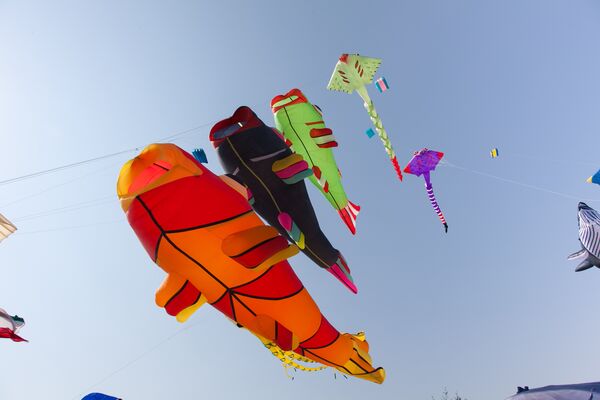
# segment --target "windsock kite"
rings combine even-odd
[[[205,303],[209,303],[239,327],[247,329],[255,335],[280,358],[284,358],[293,365],[298,361],[315,363],[334,368],[341,373],[381,384],[385,378],[385,371],[372,365],[368,344],[363,333],[354,335],[339,332],[325,317],[286,259],[298,253],[297,245],[291,244],[272,227],[264,224],[251,208],[246,188],[227,176],[217,176],[186,152],[172,144],[154,144],[147,147],[135,158],[126,163],[121,170],[117,186],[118,195],[130,225],[150,257],[167,275],[155,296],[156,304],[182,323]],[[241,363],[236,363],[237,367],[244,368]]]
[[[283,134],[285,140],[296,153],[301,155],[314,173],[308,178],[320,191],[338,213],[353,235],[356,233],[356,221],[360,207],[349,201],[342,184],[341,174],[334,157],[333,148],[337,147],[338,143],[333,135],[332,130],[326,127],[321,110],[309,102],[302,92],[298,89],[293,89],[284,95],[277,96],[270,102],[274,116],[276,128]]]

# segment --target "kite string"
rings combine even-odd
[[[448,166],[457,169],[469,172],[508,183],[551,194],[570,199],[578,200],[579,201],[596,202],[600,201],[600,199],[585,199],[565,193],[556,191],[538,186],[529,184],[506,178],[475,170],[467,168],[451,163],[446,160],[442,160],[439,164]]]
[[[105,159],[140,150],[142,147],[135,147],[124,150],[76,162],[27,174],[12,178],[0,181],[0,186],[9,184],[29,179],[55,172],[56,172],[91,163]],[[215,122],[208,122],[162,138],[160,138],[156,141],[174,140],[174,139],[183,137],[190,134],[199,129],[213,124]]]
[[[81,396],[88,392],[92,389],[100,385],[119,373],[126,369],[132,365],[171,340],[185,331],[199,325],[200,322],[187,326],[182,327],[161,341],[149,348],[138,356],[113,371],[100,380],[84,389],[81,393],[73,397],[72,400],[77,400],[81,398]]]

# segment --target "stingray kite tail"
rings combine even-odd
[[[432,186],[426,186],[426,188],[429,200],[438,216],[438,217],[444,226],[446,233],[448,229],[448,225],[445,218],[443,213],[440,208],[436,200],[434,192]]]

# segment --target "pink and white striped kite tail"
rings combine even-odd
[[[448,225],[444,216],[437,202],[433,191],[433,187],[431,185],[430,187],[426,187],[427,192],[430,202],[432,205],[440,220],[444,226],[445,230],[446,234],[448,230]]]

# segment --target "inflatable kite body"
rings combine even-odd
[[[276,131],[264,124],[249,107],[239,107],[231,117],[217,123],[210,132],[210,139],[216,149],[221,163],[225,171],[249,189],[249,198],[254,210],[283,235],[287,237],[318,265],[331,273],[353,292],[357,291],[345,261],[340,252],[333,247],[321,229],[309,198],[303,178],[313,174],[308,164],[299,153],[294,154]]]
[[[0,338],[7,338],[12,340],[16,342],[28,342],[16,333],[23,327],[25,323],[24,319],[17,316],[12,316],[8,314],[4,309],[0,309]]]
[[[247,329],[260,338],[266,345],[289,358],[316,362],[335,368],[343,373],[379,383],[383,382],[385,375],[383,368],[372,368],[369,347],[363,336],[340,333],[327,321],[286,260],[298,252],[297,246],[291,244],[272,227],[266,226],[253,211],[246,198],[247,189],[227,176],[217,177],[189,154],[172,144],[153,144],[144,149],[139,156],[125,164],[120,173],[117,188],[122,207],[129,222],[151,259],[167,273],[167,277],[156,293],[156,303],[182,322],[205,302],[211,304],[239,326]]]
[[[402,181],[403,177],[393,148],[390,140],[372,101],[369,96],[366,85],[372,83],[374,75],[381,63],[381,59],[361,56],[357,54],[342,54],[338,61],[326,89],[340,91],[350,94],[355,91],[359,94],[363,101],[364,106],[385,148],[387,154],[391,161],[399,179]]]
[[[100,393],[91,393],[82,398],[82,400],[120,400],[122,399],[118,398]]]
[[[527,387],[524,388],[518,387],[518,393],[505,400],[595,400],[600,398],[600,382],[596,382],[594,383],[571,384],[561,385],[554,385],[531,389]]]
[[[575,253],[571,254],[568,258],[570,260],[579,259],[583,259],[576,268],[577,272],[586,270],[594,266],[600,268],[600,213],[588,206],[584,202],[579,202],[578,209],[579,239],[582,249]]]
[[[437,202],[430,179],[430,172],[433,171],[442,158],[445,153],[429,150],[425,148],[415,153],[413,157],[405,168],[403,172],[419,176],[423,175],[428,196],[431,204],[438,216],[444,227],[446,233],[448,230],[448,225],[442,212]]]
[[[309,179],[321,192],[339,214],[352,233],[356,234],[356,218],[361,208],[349,201],[342,185],[340,172],[335,160],[332,149],[338,145],[330,129],[326,128],[320,110],[309,102],[299,89],[293,89],[286,94],[278,96],[271,101],[271,105],[274,116],[276,127],[284,136],[286,142],[292,146],[294,152],[301,155],[313,172]]]

